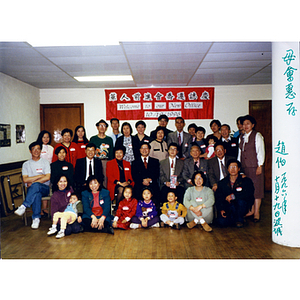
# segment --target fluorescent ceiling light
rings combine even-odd
[[[34,40],[32,39],[27,42],[33,47],[51,47],[72,46],[113,46],[118,45],[119,47],[119,41],[111,39],[101,40],[72,40],[52,40],[48,39],[43,40],[38,38]]]
[[[77,81],[84,82],[93,82],[110,81],[132,81],[133,79],[131,75],[118,75],[114,76],[84,76],[74,77]]]

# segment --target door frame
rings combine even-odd
[[[252,110],[252,105],[257,104],[259,104],[268,103],[271,108],[270,114],[271,118],[270,130],[271,132],[270,139],[271,145],[271,149],[267,149],[266,144],[265,147],[265,156],[269,155],[268,156],[268,162],[266,167],[266,158],[265,160],[265,174],[264,172],[265,180],[265,191],[271,191],[272,189],[272,143],[272,124],[273,120],[272,111],[272,100],[249,100],[249,113],[251,116]],[[269,170],[266,171],[266,168],[267,169]],[[266,151],[269,150],[268,152]]]

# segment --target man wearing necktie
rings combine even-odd
[[[200,158],[201,152],[200,148],[196,143],[192,143],[192,145],[190,149],[190,157],[186,158],[184,161],[184,163],[182,175],[184,179],[184,185],[186,190],[189,187],[193,186],[192,180],[191,179],[195,171],[202,171],[205,175],[207,172],[207,162],[204,158]],[[205,185],[206,186],[210,185],[209,184],[208,179]]]
[[[100,159],[95,158],[96,149],[96,145],[92,143],[88,143],[86,146],[86,157],[79,159],[77,159],[75,169],[74,179],[75,183],[75,189],[77,193],[81,194],[82,191],[86,189],[86,182],[89,176],[94,175],[96,175],[99,183],[103,184],[103,178],[104,180],[103,172],[102,163]]]
[[[226,167],[226,165],[229,159],[233,159],[235,157],[228,156],[226,155],[226,151],[222,142],[217,142],[215,145],[215,155],[212,159],[208,160],[208,176],[211,187],[214,192],[216,191],[218,186],[218,182],[228,175],[228,170]]]
[[[178,144],[178,157],[183,160],[189,156],[189,152],[188,151],[190,144],[192,141],[192,136],[188,133],[183,131],[185,124],[185,120],[181,117],[177,117],[175,120],[175,126],[177,130],[168,134],[167,141],[168,147],[172,142]]]
[[[170,191],[175,191],[176,193],[178,203],[183,203],[184,187],[182,174],[184,162],[176,157],[178,152],[178,147],[177,143],[171,143],[168,147],[168,151],[169,157],[165,159],[160,161],[160,187],[161,191],[160,196],[160,203],[162,204],[167,201],[167,193]]]
[[[151,157],[149,155],[151,147],[149,143],[143,142],[140,146],[140,157],[136,159],[132,162],[131,171],[133,180],[135,184],[133,189],[134,197],[138,200],[142,200],[142,189],[145,187],[150,187],[153,193],[153,197],[152,199],[156,206],[159,212],[159,187],[158,183],[160,171],[159,160]]]

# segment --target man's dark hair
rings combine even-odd
[[[41,146],[40,147],[41,150],[42,148],[42,144],[37,141],[32,142],[29,146],[29,150],[31,151],[31,149],[37,145]]]

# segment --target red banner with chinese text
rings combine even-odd
[[[214,103],[214,87],[191,87],[177,88],[174,87],[170,88],[146,88],[124,89],[105,89],[106,105],[106,119],[109,120],[114,117],[120,120],[146,120],[157,119],[159,115],[163,114],[167,115],[170,119],[174,119],[179,116],[183,117],[185,119],[213,119]]]

